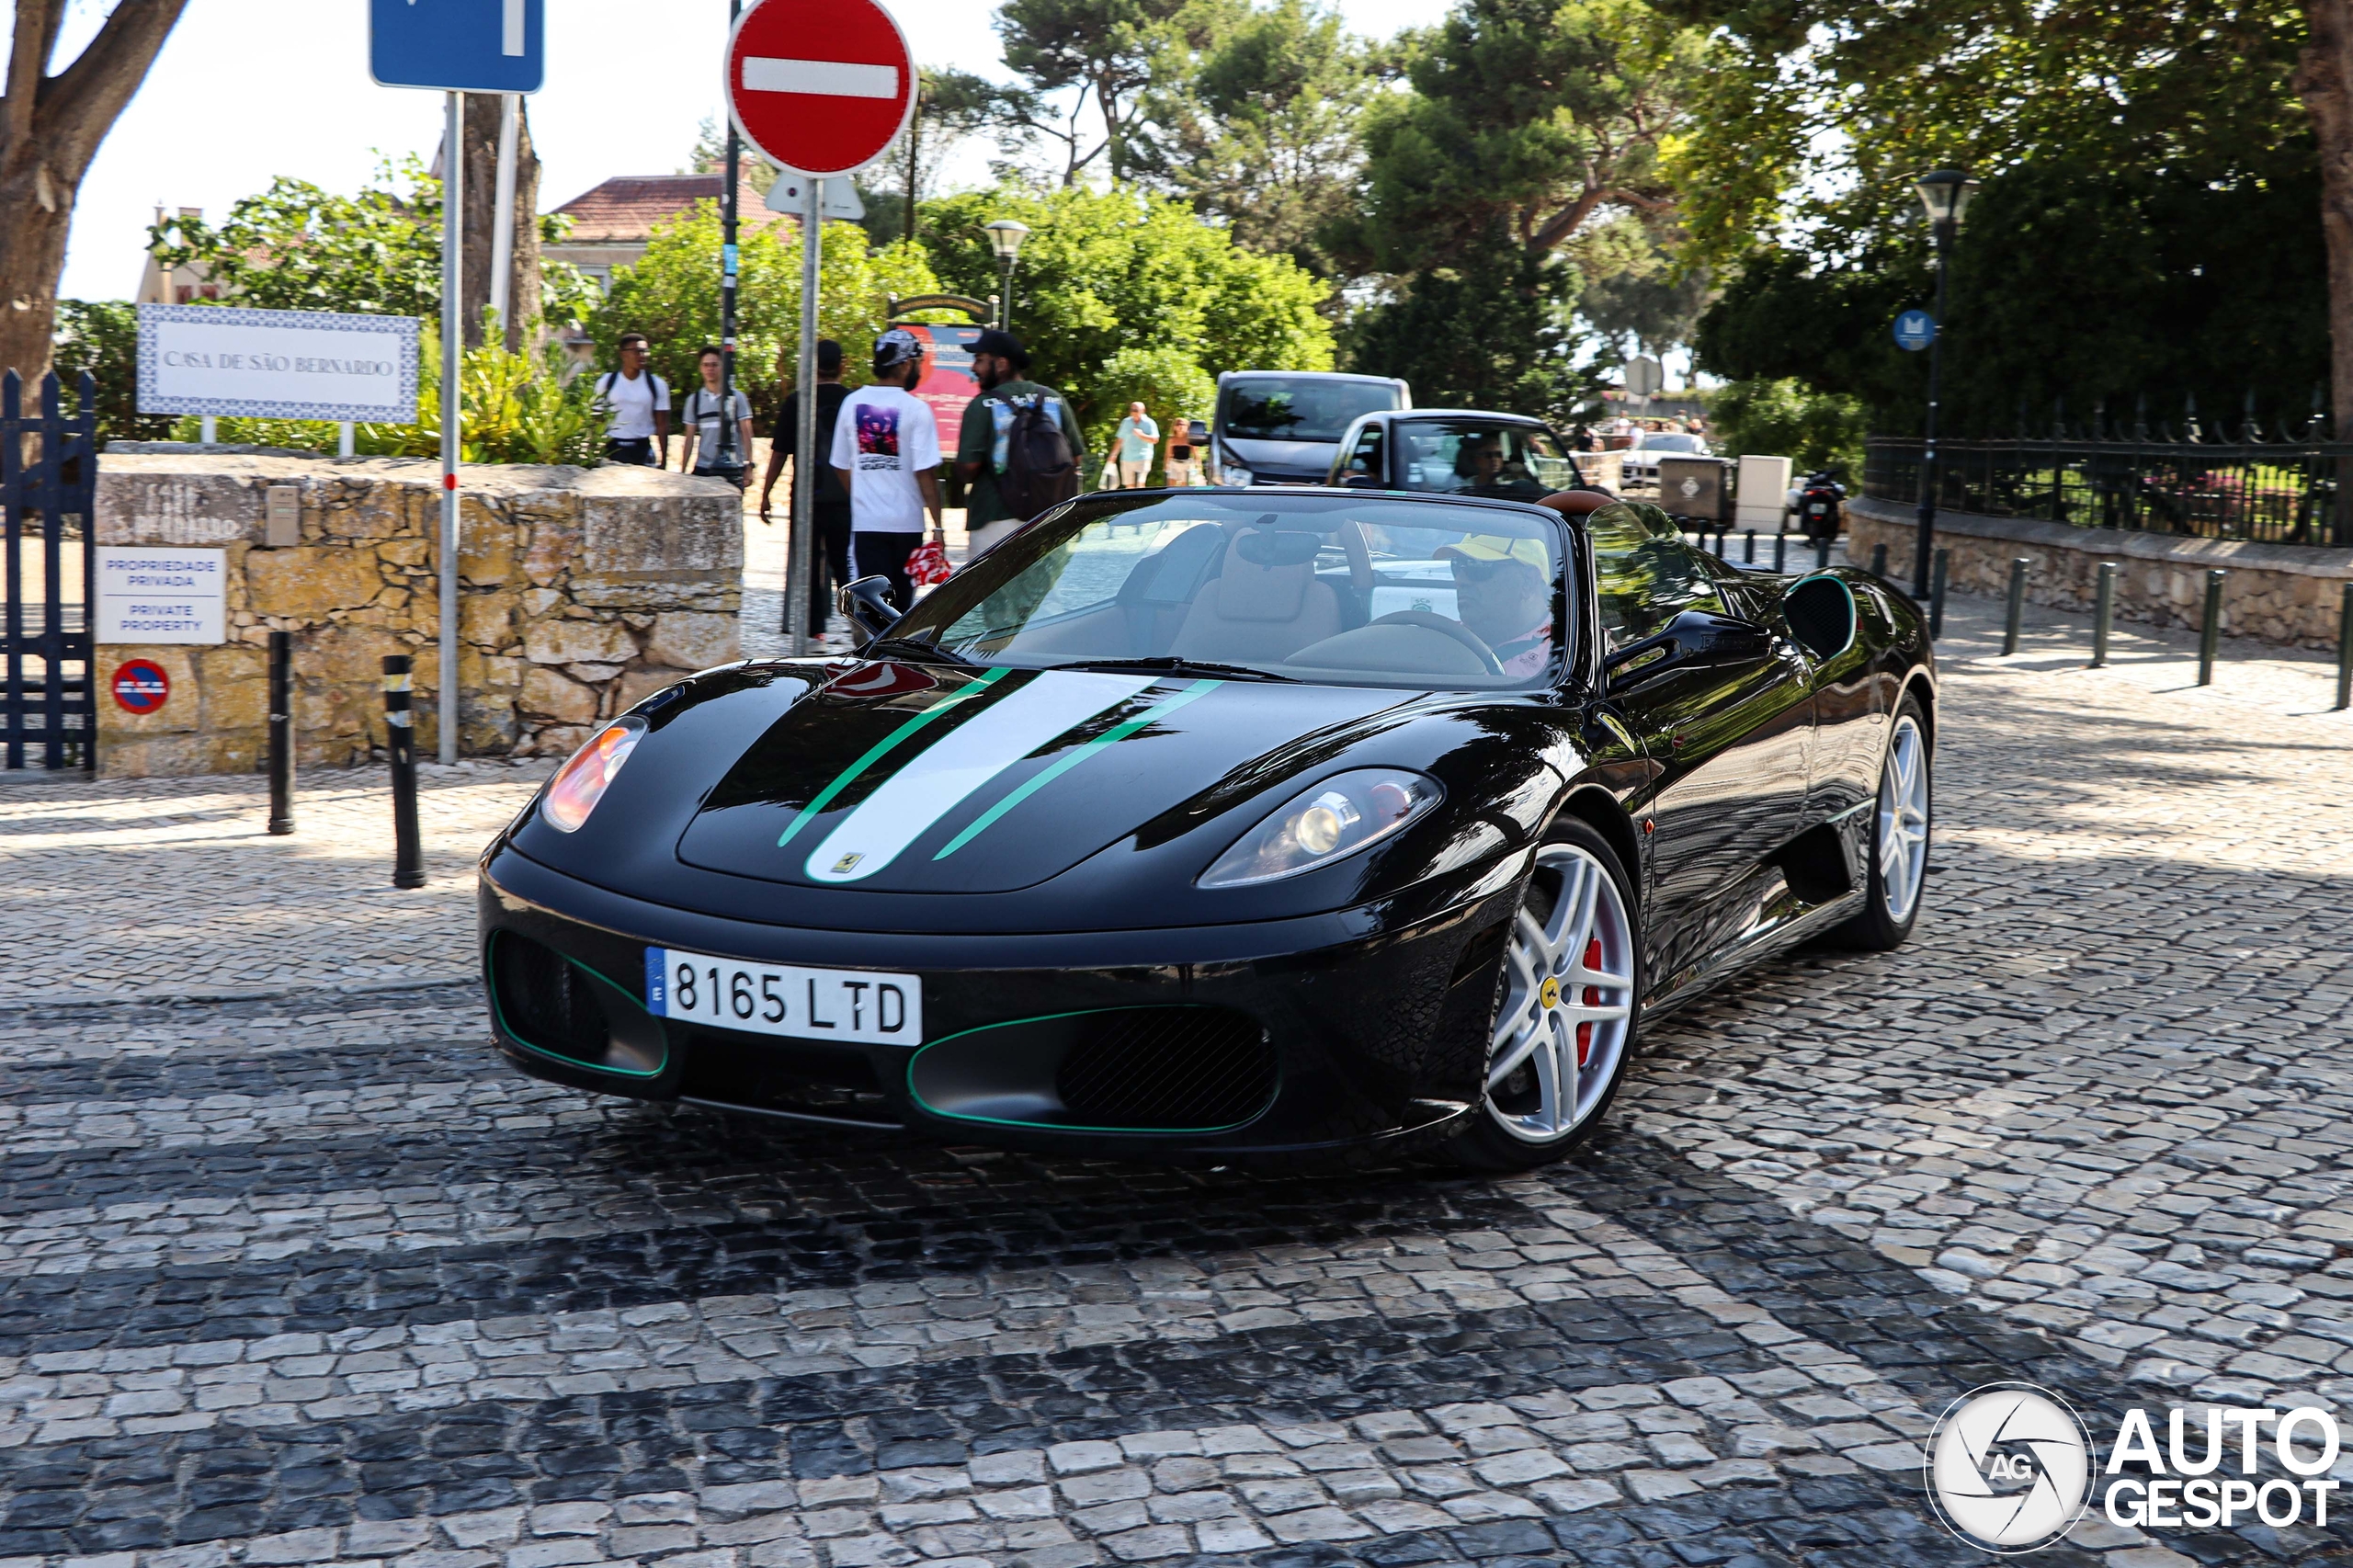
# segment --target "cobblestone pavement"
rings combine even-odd
[[[1915,939],[1898,954],[1789,956],[1655,1028],[1609,1135],[1564,1168],[1505,1182],[1415,1168],[1324,1179],[1160,1171],[807,1133],[586,1097],[513,1075],[488,1053],[467,965],[466,860],[539,777],[499,767],[435,775],[426,801],[434,885],[392,893],[381,796],[358,775],[306,777],[297,838],[262,837],[259,787],[243,780],[0,789],[0,892],[16,962],[0,992],[0,1568],[196,1568],[335,1562],[441,1568],[1155,1562],[1239,1567],[1974,1563],[1923,1506],[1919,1437],[1962,1389],[2016,1377],[2061,1390],[2105,1437],[2127,1404],[2353,1404],[2353,960],[2338,933],[2353,869],[2342,781],[2352,733],[2309,662],[2231,656],[2217,688],[2191,690],[2179,642],[2128,630],[2117,669],[2083,672],[2081,620],[2037,610],[2024,653],[1998,660],[1991,606],[1958,600],[1946,644],[1936,871]],[[2353,1561],[2340,1528],[2136,1532],[2094,1516],[2040,1562],[2129,1568]]]

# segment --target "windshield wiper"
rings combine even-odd
[[[1055,667],[1101,672],[1119,671],[1148,671],[1178,676],[1267,681],[1296,684],[1295,678],[1248,666],[1170,656],[1153,656],[1136,658],[1083,661]]]
[[[911,657],[925,658],[945,663],[956,667],[977,670],[989,667],[961,654],[916,638],[884,638],[870,642],[858,652],[861,657]]]

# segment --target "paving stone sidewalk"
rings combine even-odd
[[[2037,610],[2021,656],[1996,658],[1996,606],[1958,599],[1946,643],[1936,870],[1915,940],[1895,955],[1797,954],[1655,1028],[1609,1135],[1562,1169],[1499,1183],[1418,1168],[1323,1179],[1142,1169],[800,1132],[578,1096],[512,1075],[489,1055],[471,984],[470,858],[540,777],[501,767],[434,774],[426,796],[433,885],[395,895],[375,779],[305,778],[301,835],[267,840],[257,781],[0,786],[0,895],[18,961],[0,993],[0,1568],[204,1568],[347,1562],[438,1568],[1154,1562],[1287,1568],[1432,1564],[1928,1564],[1984,1562],[1937,1527],[1921,1499],[1919,1439],[1950,1398],[1981,1381],[2022,1377],[2064,1392],[2102,1433],[2130,1403],[2353,1403],[2353,954],[2340,935],[2353,864],[2343,784],[2353,724],[2327,713],[2325,673],[2235,644],[2217,688],[2190,689],[2182,643],[2127,628],[2117,669],[2080,670],[2081,619]],[[2353,1561],[2344,1529],[2126,1531],[2094,1517],[2041,1562],[2120,1568]]]

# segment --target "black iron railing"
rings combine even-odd
[[[94,648],[86,605],[95,587],[92,513],[96,476],[96,386],[87,371],[80,376],[77,413],[62,413],[60,379],[51,371],[40,381],[36,410],[25,411],[23,380],[11,369],[0,378],[0,768],[95,767]]]
[[[2353,442],[2316,439],[2264,440],[2250,421],[2234,439],[2204,439],[2194,426],[2188,439],[2168,439],[2136,431],[2131,438],[2103,438],[2090,431],[2060,431],[2044,437],[1938,442],[1938,509],[2042,519],[2079,526],[2311,546],[2353,547],[2353,518],[2339,503],[2340,486],[2353,480]],[[1874,437],[1867,441],[1863,493],[1873,499],[1908,506],[1920,502],[1924,443],[1915,439]]]

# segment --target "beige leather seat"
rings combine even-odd
[[[1246,529],[1229,542],[1220,576],[1200,590],[1169,649],[1176,656],[1234,662],[1279,662],[1302,648],[1337,634],[1344,627],[1342,602],[1334,587],[1315,577],[1313,556],[1267,564],[1250,559],[1250,553],[1271,559],[1291,552],[1297,540],[1312,551],[1314,536]],[[1270,540],[1286,548],[1269,549]]]

